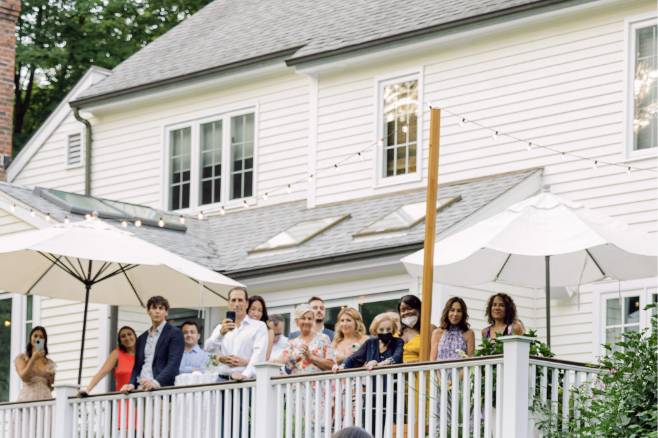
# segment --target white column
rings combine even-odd
[[[72,384],[55,384],[54,388],[56,405],[55,403],[54,422],[55,432],[53,436],[60,437],[68,437],[72,436],[73,414],[73,409],[71,404],[69,401],[69,397],[76,395],[79,386]]]
[[[254,424],[255,430],[255,438],[271,438],[276,428],[276,423],[279,413],[276,412],[276,393],[272,384],[271,378],[279,375],[281,365],[273,363],[266,362],[255,365],[256,373],[255,404],[254,412],[255,414]]]
[[[498,339],[503,342],[503,394],[501,406],[497,406],[497,409],[503,409],[502,416],[502,436],[506,438],[526,438],[528,431],[528,419],[529,399],[528,386],[529,364],[529,348],[532,338],[521,336],[505,336]]]

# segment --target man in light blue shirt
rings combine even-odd
[[[194,321],[189,320],[183,323],[181,329],[183,333],[185,346],[183,355],[179,371],[180,374],[189,373],[196,371],[202,371],[206,368],[206,364],[208,359],[208,353],[202,350],[198,344],[200,337],[200,332],[198,324]]]

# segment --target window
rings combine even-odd
[[[231,199],[238,199],[252,196],[253,186],[254,124],[254,114],[246,114],[231,118]]]
[[[419,108],[419,82],[416,74],[414,76],[381,83],[379,92],[380,106],[380,137],[382,141],[382,151],[381,176],[387,178],[416,173],[418,165],[418,148],[419,126],[418,120]]]
[[[13,370],[11,346],[12,328],[12,306],[13,300],[9,295],[0,300],[0,402],[5,402],[10,400],[10,378]]]
[[[168,142],[169,178],[167,190],[169,198],[167,208],[171,210],[224,205],[236,200],[244,200],[253,196],[254,192],[255,148],[255,112],[242,112],[229,114],[191,123],[183,127],[172,128],[168,130]]]
[[[169,205],[172,210],[183,209],[190,207],[191,156],[191,128],[188,127],[170,131],[170,178],[169,183],[170,187],[169,196],[170,196]]]
[[[367,332],[369,329],[369,327],[373,319],[378,315],[385,312],[397,312],[397,307],[400,300],[398,299],[393,299],[389,300],[379,301],[374,302],[364,303],[359,305],[359,310],[364,320],[364,322]]]
[[[67,143],[67,155],[66,159],[67,165],[71,167],[79,165],[82,163],[82,149],[81,134],[77,133],[68,136]]]
[[[628,67],[628,78],[630,98],[629,113],[630,121],[629,126],[632,133],[632,139],[630,133],[628,140],[634,152],[658,147],[658,58],[657,51],[658,47],[656,18],[652,17],[651,19],[631,22],[628,35],[630,61]]]
[[[349,215],[341,215],[337,216],[306,221],[296,224],[249,251],[249,253],[260,252],[264,251],[294,247],[300,245],[349,217]]]
[[[622,339],[622,333],[642,331],[650,326],[650,316],[656,310],[645,311],[647,305],[658,302],[658,293],[655,288],[646,288],[641,286],[625,290],[618,290],[601,293],[598,305],[600,312],[600,329],[599,334],[595,336],[595,348],[605,343],[614,344]]]

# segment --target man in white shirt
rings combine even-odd
[[[266,356],[268,344],[268,333],[265,323],[252,319],[247,315],[248,297],[247,290],[241,287],[237,287],[228,292],[228,308],[235,313],[235,321],[226,319],[214,329],[211,335],[204,344],[205,350],[212,354],[220,363],[217,369],[221,379],[241,380],[255,377],[255,364],[266,360]]]
[[[285,329],[285,321],[282,316],[277,314],[270,315],[270,324],[273,331],[274,336],[271,354],[270,355],[270,361],[274,360],[280,356],[283,351],[287,348],[288,344],[288,338],[283,334]]]

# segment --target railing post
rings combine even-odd
[[[272,383],[271,378],[279,375],[281,367],[280,364],[266,362],[255,365],[256,373],[255,402],[255,420],[254,422],[256,438],[268,438],[272,437],[276,427],[276,423],[279,413],[276,412],[276,395]]]
[[[71,404],[69,401],[69,397],[73,396],[77,393],[79,386],[72,384],[55,384],[54,388],[55,396],[54,429],[55,433],[54,434],[55,437],[72,437],[73,413],[73,409]]]
[[[497,406],[497,409],[503,409],[502,416],[502,436],[506,438],[525,438],[528,433],[528,426],[529,394],[528,387],[529,365],[529,349],[532,338],[521,336],[505,336],[498,339],[503,342],[503,399],[502,406]]]

